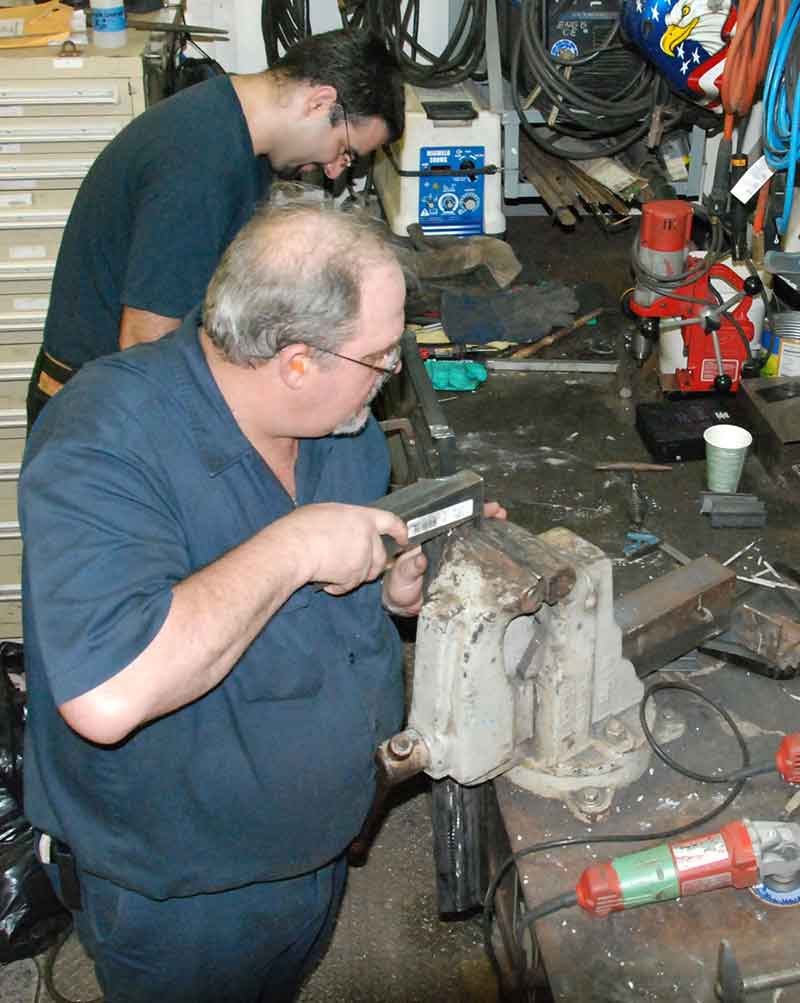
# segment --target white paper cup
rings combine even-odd
[[[712,426],[704,432],[707,482],[710,492],[736,493],[748,449],[752,442],[752,435],[745,429],[740,426],[722,424]]]

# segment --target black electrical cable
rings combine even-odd
[[[725,811],[735,800],[743,790],[747,777],[743,776],[733,781],[734,787],[720,804],[695,820],[673,829],[645,835],[641,833],[597,835],[590,838],[568,838],[537,843],[511,854],[500,866],[489,884],[484,900],[482,920],[485,950],[496,973],[500,976],[500,967],[492,942],[492,922],[494,914],[494,902],[499,886],[509,869],[518,861],[528,856],[541,852],[575,846],[595,845],[601,843],[628,843],[662,841],[671,839],[707,824]],[[683,682],[653,684],[646,690],[640,705],[640,720],[644,712],[646,704],[657,689],[684,689],[706,702],[726,720],[740,748],[742,759],[742,768],[736,773],[741,774],[751,768],[750,752],[739,728],[731,716],[715,701],[697,688]],[[645,736],[656,754],[661,758],[662,749],[654,740],[650,729],[646,727]],[[730,783],[731,779],[714,777],[713,783]],[[685,769],[678,764],[675,768],[678,772],[685,773]],[[756,767],[756,771],[767,772],[763,767]],[[554,899],[545,904],[552,904],[560,900]]]
[[[518,927],[528,927],[539,920],[565,908],[570,908],[578,903],[577,894],[571,891],[553,898],[521,914],[517,922]]]
[[[751,766],[748,759],[741,769],[729,774],[713,775],[703,774],[685,767],[670,756],[656,740],[652,734],[646,720],[646,705],[655,693],[665,690],[679,690],[689,693],[707,701],[736,733],[737,726],[732,716],[719,704],[708,697],[699,689],[685,682],[664,680],[651,684],[646,690],[639,709],[639,720],[646,738],[652,749],[663,762],[678,773],[697,781],[712,784],[725,784],[738,783],[752,776],[773,772],[777,769],[776,762],[767,763]]]
[[[262,0],[261,9],[261,28],[267,62],[270,66],[281,57],[280,46],[285,51],[312,33],[310,17],[310,0]]]
[[[485,38],[486,0],[464,0],[456,23],[442,52],[437,55],[425,48],[419,41],[420,0],[372,0],[372,4],[355,10],[348,15],[342,10],[343,22],[349,26],[363,25],[366,21],[381,36],[392,50],[400,66],[404,79],[418,86],[433,88],[449,87],[476,75],[483,59]],[[371,18],[367,18],[367,10],[371,10]]]
[[[545,46],[544,31],[545,17],[541,0],[523,0],[519,31],[512,41],[510,80],[512,99],[524,131],[535,144],[550,154],[571,159],[587,159],[601,154],[612,155],[625,149],[649,132],[651,116],[657,107],[666,107],[670,102],[669,89],[653,69],[632,50],[610,45],[613,31],[594,55],[569,62],[551,57]],[[530,123],[522,106],[520,91],[523,52],[527,69],[533,79],[532,100],[545,119],[542,123]],[[601,149],[573,151],[557,145],[556,141],[541,135],[543,127],[563,136],[588,140],[611,140]],[[672,114],[662,125],[670,129],[681,116]]]

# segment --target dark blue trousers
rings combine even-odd
[[[79,938],[95,963],[97,976],[107,1003],[290,1003],[330,942],[346,880],[347,866],[344,857],[305,876],[280,881],[254,884],[225,892],[156,901],[87,873],[79,873],[83,908],[73,914]],[[44,865],[58,894],[58,873],[53,865]]]

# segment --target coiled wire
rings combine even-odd
[[[651,116],[657,105],[668,106],[671,102],[668,84],[651,66],[634,52],[618,42],[618,26],[614,27],[596,52],[570,62],[554,59],[547,50],[544,34],[545,16],[543,0],[522,0],[520,30],[513,39],[510,76],[513,102],[524,131],[535,144],[551,154],[572,159],[588,159],[602,154],[614,155],[645,136],[650,127]],[[561,136],[589,140],[610,140],[601,150],[577,151],[556,145],[556,141],[541,135],[543,126]],[[547,120],[540,124],[528,123],[520,90],[525,75],[533,79],[533,103]],[[681,116],[673,110],[663,126],[670,129]]]
[[[272,65],[281,55],[279,45],[285,51],[312,33],[310,17],[310,0],[262,0],[261,9],[261,25],[267,64]]]
[[[353,29],[369,29],[380,35],[396,56],[405,80],[417,86],[431,88],[446,88],[479,74],[484,54],[486,0],[465,0],[456,23],[442,52],[437,55],[425,48],[419,41],[420,11],[420,0],[345,0],[340,5],[340,14],[345,27]]]
[[[778,231],[783,234],[788,226],[792,208],[794,188],[796,183],[797,163],[800,158],[800,83],[798,79],[800,63],[800,0],[793,1],[773,48],[764,84],[763,148],[768,164],[773,170],[786,171],[786,193],[781,217],[776,222]]]

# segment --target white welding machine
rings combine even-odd
[[[401,140],[376,155],[374,180],[388,223],[395,234],[407,236],[407,226],[419,223],[424,233],[463,236],[485,234],[496,235],[505,232],[505,219],[502,209],[501,123],[499,114],[488,111],[464,84],[445,89],[427,89],[406,85],[405,131]]]

